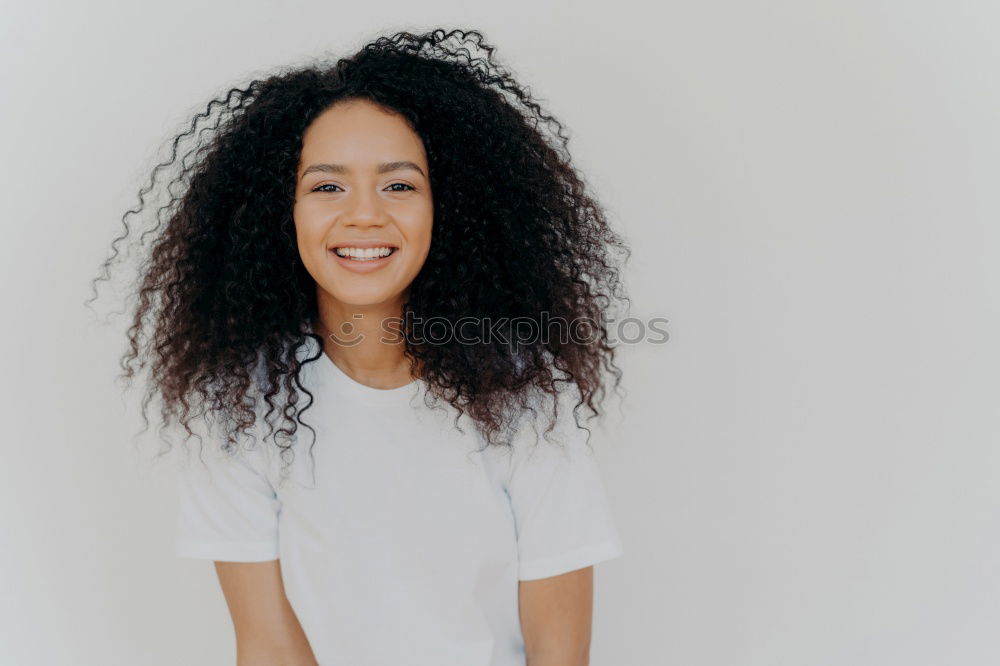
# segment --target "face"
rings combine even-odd
[[[305,266],[318,285],[317,296],[328,301],[327,305],[360,306],[400,306],[430,251],[433,210],[426,153],[422,141],[402,117],[361,99],[339,102],[319,115],[304,133],[297,175],[296,198],[293,213],[299,253]]]

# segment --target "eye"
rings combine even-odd
[[[394,183],[388,186],[388,188],[394,188],[398,186],[405,189],[396,189],[390,190],[395,192],[410,191],[415,190],[415,188],[405,183]],[[323,189],[331,187],[335,188],[339,188],[338,185],[327,183],[328,184],[323,184],[312,189],[313,192],[331,192],[335,190]]]

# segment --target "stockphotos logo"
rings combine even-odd
[[[454,320],[444,317],[423,318],[408,313],[405,318],[395,317],[385,318],[379,321],[380,341],[387,344],[400,343],[406,336],[413,344],[428,345],[484,345],[530,346],[549,343],[556,339],[561,344],[591,345],[604,338],[611,345],[651,344],[664,345],[670,338],[666,325],[669,320],[661,317],[643,319],[636,317],[597,320],[586,317],[567,319],[543,311],[539,317],[500,317],[496,318],[464,316]],[[339,329],[329,335],[330,340],[341,346],[353,346],[367,339],[360,322],[365,316],[357,312],[352,318],[357,324],[347,321]]]

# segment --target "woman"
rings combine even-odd
[[[623,297],[615,251],[628,252],[570,163],[562,128],[495,61],[480,32],[440,31],[380,37],[349,58],[277,73],[213,101],[173,143],[173,154],[139,196],[144,205],[161,169],[177,167],[157,227],[141,281],[125,375],[134,376],[133,361],[152,366],[149,396],[160,395],[165,422],[181,423],[191,435],[204,423],[216,444],[202,448],[199,462],[180,466],[177,555],[213,560],[236,630],[238,663],[502,666],[587,664],[591,630],[592,566],[624,553],[577,408],[598,414],[605,368],[621,379],[602,320],[613,298]],[[311,433],[307,466],[302,446],[300,425]],[[178,145],[196,142],[178,162]]]

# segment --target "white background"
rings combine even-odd
[[[2,144],[3,431],[0,467],[0,663],[7,665],[201,665],[234,663],[233,629],[210,562],[174,558],[172,467],[150,461],[156,438],[139,436],[138,389],[124,395],[115,381],[128,317],[97,323],[120,305],[104,284],[96,315],[84,306],[97,270],[161,147],[211,97],[264,71],[326,52],[343,56],[380,33],[444,26],[480,28],[515,74],[568,126],[574,158],[635,249],[627,277],[635,317],[668,317],[669,343],[622,347],[628,398],[611,402],[601,461],[628,554],[597,568],[593,666],[926,666],[1000,664],[1000,362],[998,124],[1000,117],[1000,6],[992,2],[852,1],[561,2],[242,2],[4,2],[0,24]]]

